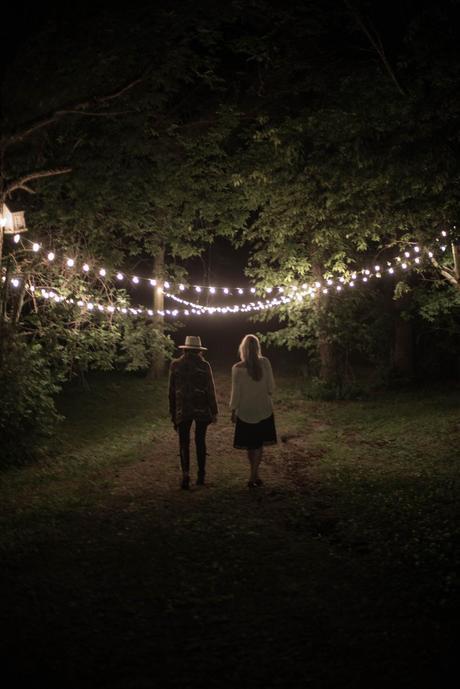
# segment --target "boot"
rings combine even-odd
[[[188,474],[184,474],[181,483],[181,489],[185,490],[189,490],[190,478]]]
[[[189,489],[190,479],[189,475],[190,465],[190,458],[189,447],[180,447],[180,461],[182,473],[183,475],[181,483],[181,488],[185,490]]]

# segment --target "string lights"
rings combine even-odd
[[[71,256],[62,256],[66,268],[82,271],[85,275],[92,274],[101,278],[114,279],[123,285],[129,282],[133,285],[146,284],[164,293],[166,297],[187,308],[176,309],[154,310],[143,307],[122,307],[100,304],[95,298],[85,302],[61,297],[53,290],[38,290],[34,293],[46,300],[70,303],[90,312],[95,311],[112,313],[116,312],[149,317],[160,316],[228,314],[245,313],[273,309],[292,303],[297,303],[320,294],[341,293],[347,288],[353,288],[358,284],[365,284],[374,279],[380,279],[386,274],[393,275],[398,271],[406,272],[410,269],[419,267],[425,254],[430,259],[434,258],[433,250],[415,245],[406,249],[391,261],[386,261],[386,266],[377,264],[344,274],[336,278],[328,277],[310,283],[257,287],[221,287],[209,285],[187,285],[183,283],[172,285],[167,279],[163,282],[156,278],[145,278],[123,272],[119,270],[109,271],[104,267],[92,266],[87,262],[81,263]],[[204,290],[214,297],[220,293],[226,296],[249,294],[262,296],[258,301],[220,305],[203,305],[179,297],[174,291],[181,293],[191,289],[199,296]],[[436,239],[440,251],[445,252],[447,248],[447,232],[443,230],[440,238]],[[46,252],[41,244],[25,239],[34,253]],[[44,254],[44,260],[50,264],[58,260],[55,252],[49,251]],[[18,288],[21,283],[21,275],[15,275],[10,278],[10,283],[13,288]],[[14,235],[13,242],[19,243],[21,235]],[[33,287],[29,284],[28,289],[33,292]],[[6,278],[2,277],[3,283]]]

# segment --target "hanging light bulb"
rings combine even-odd
[[[169,289],[170,287],[170,283],[167,281],[164,282],[164,287],[165,289]]]
[[[55,254],[53,252],[49,252],[47,255],[47,257],[48,261],[52,262],[55,258]]]
[[[15,234],[13,238],[14,243],[18,244],[20,240],[20,236],[19,234]]]
[[[184,284],[179,284],[179,289],[180,291],[184,291],[185,289],[185,288]]]
[[[120,272],[119,271],[116,275],[117,280],[121,281],[122,280],[124,279],[124,275]]]
[[[40,244],[35,242],[32,246],[32,250],[35,252],[38,252],[40,249]]]
[[[216,291],[215,287],[210,287],[209,290],[210,288],[210,293],[213,294],[217,293],[216,292]]]
[[[89,272],[90,268],[88,264],[86,262],[84,265],[83,263],[82,270],[85,272]]]
[[[68,267],[72,267],[76,264],[75,263],[74,259],[70,258],[68,258],[66,262],[66,264]]]
[[[138,284],[139,282],[139,278],[136,276],[134,276],[132,277],[132,281],[134,284]]]
[[[101,268],[99,271],[99,275],[102,277],[105,277],[106,275],[106,270],[105,268]]]
[[[155,279],[149,279],[149,284],[152,286],[156,286],[157,282]]]

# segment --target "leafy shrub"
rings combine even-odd
[[[306,399],[313,400],[327,401],[336,400],[349,400],[364,399],[367,395],[364,388],[352,382],[344,382],[339,378],[333,381],[324,381],[317,377],[313,377],[308,382],[303,389],[303,393]]]
[[[19,335],[10,333],[2,338],[0,354],[0,456],[2,464],[14,462],[32,455],[42,439],[49,436],[52,432],[56,423],[60,418],[55,406],[54,397],[60,388],[59,383],[54,380],[40,344],[29,344]]]

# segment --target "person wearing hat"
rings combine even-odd
[[[170,366],[169,381],[169,407],[174,429],[178,432],[180,452],[180,462],[182,473],[181,488],[189,489],[190,479],[190,436],[191,426],[195,421],[195,440],[198,468],[197,485],[204,485],[206,464],[206,434],[208,425],[217,421],[218,409],[211,365],[203,358],[203,352],[208,350],[202,346],[200,336],[187,336],[184,344],[178,347],[183,350],[182,356],[172,361]]]

